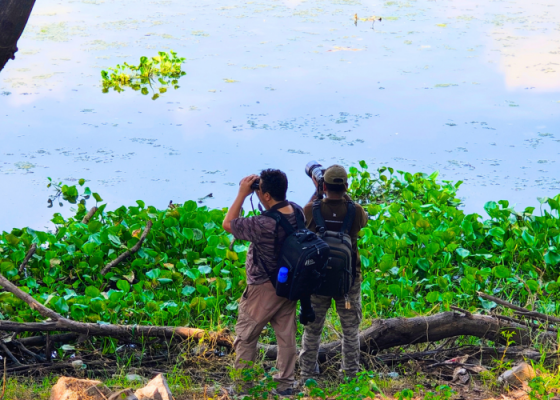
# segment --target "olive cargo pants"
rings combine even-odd
[[[271,282],[269,281],[259,285],[248,285],[240,300],[238,318],[235,329],[236,337],[233,345],[236,353],[235,364],[236,369],[248,368],[246,361],[256,362],[258,337],[269,321],[275,332],[278,346],[277,365],[278,373],[274,375],[274,379],[278,384],[278,390],[284,390],[293,386],[295,378],[295,366],[297,357],[296,342],[296,322],[295,318],[297,302],[277,296],[276,291]]]
[[[336,310],[340,320],[343,333],[342,344],[342,370],[346,376],[353,378],[359,370],[360,358],[359,328],[362,318],[361,293],[361,276],[358,276],[355,281],[348,294],[348,298],[350,302],[350,309],[345,308],[345,297],[335,298],[324,296],[312,295],[311,300],[316,316],[315,321],[304,326],[304,333],[302,341],[302,349],[300,355],[300,366],[302,378],[307,379],[317,374],[318,370],[317,363],[317,359],[321,336],[327,312],[332,304],[332,300],[335,299]]]

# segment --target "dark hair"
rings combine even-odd
[[[324,182],[327,190],[328,191],[334,194],[338,194],[341,195],[345,193],[346,191],[347,190],[345,185],[343,184],[332,184]]]
[[[287,177],[285,173],[279,170],[275,169],[266,169],[261,171],[260,178],[260,186],[262,193],[269,193],[275,201],[283,201],[286,199],[286,195],[288,186],[288,181]]]

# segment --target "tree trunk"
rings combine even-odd
[[[27,23],[35,2],[35,0],[0,0],[0,72],[9,60],[15,58],[15,54],[18,50],[17,43]]]

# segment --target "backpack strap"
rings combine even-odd
[[[341,232],[344,233],[348,234],[353,224],[355,217],[355,206],[353,202],[348,200],[347,205],[347,212],[342,225]]]
[[[313,203],[313,207],[312,211],[313,219],[316,225],[318,231],[322,233],[326,230],[326,224],[324,219],[321,213],[321,205],[322,201],[320,200],[315,200]]]

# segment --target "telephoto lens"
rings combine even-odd
[[[323,178],[323,170],[322,165],[318,163],[319,162],[313,160],[313,161],[308,162],[305,168],[306,173],[310,178],[314,177],[317,182],[320,182]]]

